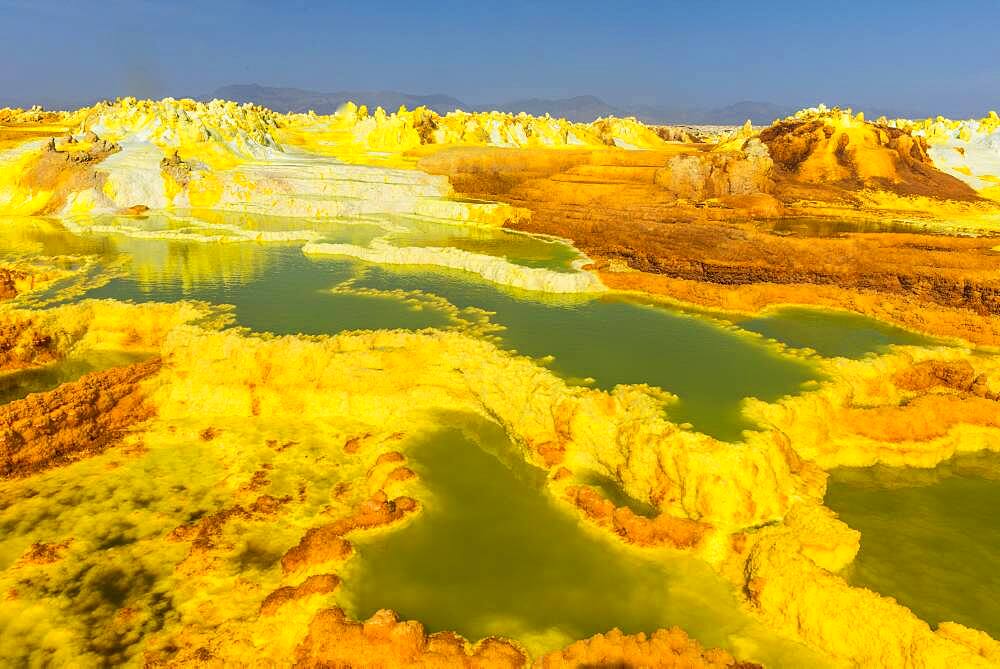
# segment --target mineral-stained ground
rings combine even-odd
[[[222,101],[122,99],[71,112],[0,109],[0,664],[102,666],[748,667],[752,666],[985,667],[1000,665],[994,603],[1000,592],[990,558],[1000,546],[996,523],[977,515],[953,563],[947,562],[948,513],[922,514],[924,499],[943,507],[967,491],[996,500],[1000,421],[1000,120],[867,120],[844,109],[809,109],[764,128],[667,128],[612,117],[585,124],[521,115],[344,108],[335,115],[288,114]],[[926,562],[964,598],[917,583]],[[955,476],[976,482],[950,493]]]

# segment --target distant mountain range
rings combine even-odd
[[[471,104],[445,94],[414,94],[388,90],[378,91],[348,90],[326,93],[299,88],[263,86],[258,84],[240,84],[224,86],[196,98],[205,101],[217,98],[259,104],[280,112],[305,112],[312,110],[319,114],[332,114],[347,101],[365,104],[371,109],[380,106],[391,112],[403,105],[410,109],[425,106],[441,114],[457,109],[468,111],[482,111],[497,110],[512,113],[524,112],[538,116],[548,114],[578,122],[590,122],[599,117],[616,116],[621,117],[634,116],[644,122],[652,124],[739,125],[749,119],[754,125],[767,125],[776,119],[786,117],[806,105],[794,106],[755,101],[743,101],[717,108],[656,105],[612,105],[595,96],[587,95],[559,99],[529,98],[493,104]],[[31,102],[3,98],[0,107],[8,105],[29,107],[37,101],[50,109],[73,109],[92,104],[97,100],[86,101],[39,100]],[[865,111],[867,117],[873,119],[879,116],[921,118],[922,114],[909,111],[860,107],[854,108]]]
[[[728,125],[742,124],[748,119],[755,124],[768,124],[777,118],[782,118],[796,111],[797,107],[761,102],[746,101],[719,108],[692,108],[649,106],[614,106],[597,97],[589,95],[558,99],[532,98],[494,104],[469,104],[451,96],[440,94],[413,94],[394,91],[340,91],[327,93],[295,88],[271,87],[254,84],[226,85],[200,98],[205,100],[216,98],[259,104],[280,112],[304,112],[312,110],[319,114],[331,114],[348,101],[366,105],[371,109],[380,106],[389,111],[396,111],[402,104],[411,109],[422,105],[440,113],[460,109],[471,111],[497,110],[512,113],[524,112],[538,116],[548,114],[578,122],[588,122],[600,117],[613,116],[635,116],[644,122],[656,124],[681,123],[687,124]]]
[[[311,110],[319,114],[331,114],[348,101],[368,105],[372,110],[379,105],[388,111],[396,111],[402,104],[411,109],[420,106],[425,106],[441,113],[463,107],[463,103],[457,99],[446,95],[434,94],[423,95],[402,93],[395,91],[342,91],[326,93],[295,88],[270,87],[253,84],[223,86],[208,95],[199,98],[205,100],[215,98],[259,104],[278,112],[306,112]]]

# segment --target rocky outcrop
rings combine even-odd
[[[281,560],[282,567],[285,573],[291,573],[316,565],[332,561],[342,561],[353,553],[352,545],[342,537],[353,530],[372,528],[390,524],[401,519],[405,514],[418,510],[418,503],[414,499],[407,497],[388,498],[384,492],[380,490],[348,516],[332,523],[310,529],[302,538],[298,544],[287,551]]]
[[[140,384],[159,370],[161,362],[155,360],[145,363],[88,374],[77,381],[65,384],[50,392],[34,394],[0,407],[0,478],[23,477],[85,457],[95,455],[121,439],[132,427],[153,415],[154,409],[146,400],[146,394]]]
[[[678,628],[658,630],[648,636],[643,633],[627,635],[616,629],[604,634],[598,634],[588,639],[575,642],[566,648],[546,655],[534,665],[539,669],[565,669],[581,667],[646,667],[660,669],[749,669],[760,668],[757,664],[737,661],[726,651],[719,649],[704,649]]]
[[[942,199],[974,201],[980,199],[975,191],[963,182],[935,168],[927,153],[927,142],[905,130],[887,125],[868,122],[861,115],[853,116],[849,112],[834,111],[801,112],[794,117],[777,122],[760,133],[760,140],[767,146],[776,165],[801,184],[831,184],[850,190],[869,188],[888,191],[905,196],[926,196]]]
[[[309,668],[360,666],[379,669],[403,666],[419,667],[524,668],[527,664],[527,657],[520,649],[503,640],[488,637],[473,646],[457,634],[444,632],[427,635],[420,623],[413,621],[400,621],[394,612],[386,610],[379,611],[365,622],[350,621],[338,607],[320,612],[310,621],[308,635],[295,651],[296,667]]]
[[[270,593],[261,604],[260,611],[261,616],[275,616],[284,604],[317,594],[327,594],[333,592],[340,585],[340,579],[332,574],[318,574],[307,578],[297,586],[284,586]]]
[[[654,182],[681,198],[697,202],[712,198],[717,198],[734,195],[741,196],[772,192],[774,184],[771,174],[773,164],[766,147],[756,138],[748,139],[740,151],[714,151],[675,156],[669,159],[665,167],[657,170],[654,175]]]
[[[711,528],[709,525],[685,518],[674,517],[667,514],[660,514],[653,518],[648,518],[638,515],[626,507],[617,507],[594,489],[586,486],[572,486],[566,489],[566,497],[592,521],[614,532],[628,542],[643,546],[669,546],[686,549],[696,546]]]
[[[190,183],[192,172],[190,164],[181,159],[176,149],[171,156],[163,158],[160,163],[160,168],[165,177],[171,179],[178,189],[182,189]]]

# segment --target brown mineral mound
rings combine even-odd
[[[487,638],[472,646],[463,638],[453,633],[443,632],[427,635],[419,621],[399,621],[395,613],[387,610],[379,611],[363,623],[349,620],[339,607],[318,612],[309,625],[309,633],[296,650],[296,666],[302,669],[333,667],[363,667],[374,669],[404,666],[434,668],[519,668],[527,666],[527,658],[520,650],[508,642],[494,638]]]
[[[944,436],[954,427],[960,425],[975,425],[1000,428],[1000,404],[980,397],[959,396],[947,394],[931,394],[917,397],[903,405],[872,408],[848,408],[842,417],[844,429],[862,437],[880,442],[898,443],[903,442],[924,442]]]
[[[121,150],[119,145],[100,139],[95,133],[90,133],[83,142],[72,141],[57,145],[55,138],[51,138],[47,146],[29,162],[15,180],[14,186],[28,192],[44,191],[53,193],[46,204],[37,214],[47,214],[61,210],[70,194],[94,188],[100,194],[106,176],[95,170],[94,166],[108,156]]]
[[[803,114],[778,122],[761,132],[760,139],[768,147],[771,157],[778,168],[779,193],[784,196],[823,199],[821,191],[811,190],[805,185],[828,185],[851,191],[867,188],[889,191],[904,196],[927,196],[942,199],[972,201],[981,199],[973,189],[961,181],[936,169],[928,156],[926,142],[904,130],[865,121],[861,115],[855,116],[835,110],[829,113]]]
[[[982,214],[972,189],[929,165],[922,143],[904,132],[856,120],[836,121],[832,116],[780,122],[761,135],[770,152],[755,138],[735,141],[721,147],[690,143],[645,151],[466,148],[445,149],[422,158],[418,166],[430,173],[446,174],[461,195],[504,201],[531,213],[507,222],[508,227],[567,238],[604,268],[604,261],[657,276],[628,273],[601,275],[609,287],[654,292],[712,307],[754,312],[771,304],[812,304],[844,308],[935,334],[962,337],[977,343],[1000,344],[1000,282],[995,239],[899,233],[857,233],[821,238],[783,237],[744,221],[749,217],[779,217],[788,213],[833,212],[885,205],[932,217]]]
[[[509,641],[490,637],[474,645],[452,632],[425,633],[422,625],[415,621],[400,621],[394,612],[383,609],[363,623],[350,621],[338,607],[318,612],[309,625],[309,633],[296,650],[296,667],[380,667],[503,668],[520,668],[530,666],[527,656]],[[616,629],[572,644],[564,649],[550,653],[534,663],[540,669],[559,669],[563,667],[657,667],[677,669],[750,669],[761,665],[737,661],[726,651],[717,649],[705,650],[677,627],[667,630],[659,630],[648,636],[642,633],[627,635]]]
[[[968,392],[975,396],[990,399],[997,399],[996,394],[991,392],[988,385],[988,376],[984,373],[977,374],[972,364],[967,360],[924,360],[896,373],[892,380],[899,388],[911,391],[923,391],[938,387]]]
[[[309,577],[298,586],[284,586],[270,593],[261,604],[260,611],[260,616],[274,616],[282,606],[290,602],[304,598],[314,594],[324,594],[332,592],[338,588],[341,580],[336,576],[331,574],[318,574]]]
[[[814,392],[768,404],[754,400],[748,401],[748,416],[786,436],[799,455],[826,469],[839,466],[866,467],[876,463],[898,466],[931,467],[959,452],[1000,449],[1000,368],[994,356],[976,355],[960,348],[899,350],[874,360],[838,360],[821,363],[831,378]]]
[[[647,518],[636,514],[628,507],[617,507],[590,486],[572,486],[566,489],[567,498],[585,513],[588,518],[599,525],[613,531],[628,542],[643,546],[657,546],[664,545],[680,548],[690,548],[697,545],[712,526],[691,519],[676,517],[663,513],[654,518]]]
[[[859,232],[834,238],[784,238],[745,222],[748,217],[839,216],[967,221],[971,225],[991,224],[996,212],[967,185],[933,167],[922,138],[839,111],[811,110],[779,122],[755,137],[743,131],[721,144],[674,144],[649,150],[448,148],[423,156],[417,165],[430,173],[447,175],[460,195],[502,201],[531,213],[507,220],[507,227],[568,238],[602,267],[633,269],[658,276],[652,278],[633,273],[601,276],[610,287],[654,292],[712,307],[754,312],[772,304],[811,304],[844,308],[934,334],[962,337],[979,344],[1000,344],[1000,282],[995,239]]]
[[[382,610],[363,623],[349,620],[338,607],[318,612],[309,625],[309,633],[296,650],[296,667],[347,667],[362,666],[372,669],[388,667],[466,668],[512,669],[530,666],[528,657],[512,643],[498,638],[487,638],[473,645],[459,635],[449,632],[426,634],[422,625],[415,621],[400,621],[394,611]],[[686,669],[749,669],[760,665],[738,662],[727,652],[719,649],[705,650],[678,628],[660,630],[648,636],[644,634],[626,635],[616,629],[572,644],[565,649],[548,654],[534,664],[541,669],[559,669],[565,667],[640,667]]]
[[[763,145],[751,138],[740,147],[729,150],[713,150],[706,144],[680,144],[653,150],[638,151],[567,149],[504,149],[481,147],[462,147],[440,150],[421,159],[418,167],[430,173],[448,175],[456,190],[476,197],[494,199],[529,208],[542,225],[552,226],[567,221],[586,221],[595,224],[611,224],[626,220],[653,222],[700,215],[692,205],[710,198],[744,198],[769,192],[773,186],[770,176],[771,162]]]
[[[345,534],[355,529],[368,529],[392,523],[418,508],[418,504],[414,499],[407,497],[399,497],[389,500],[384,492],[380,490],[371,498],[360,505],[351,515],[326,525],[309,529],[298,544],[287,551],[280,561],[286,574],[323,562],[343,560],[353,552],[352,545],[341,537]]]
[[[48,392],[35,394],[0,407],[0,477],[8,478],[25,476],[100,452],[120,439],[130,427],[150,417],[153,412],[139,383],[160,369],[159,359],[125,367],[95,372]]]
[[[15,270],[4,268],[0,268],[0,300],[4,300],[11,299],[17,296],[17,279],[25,277]]]
[[[0,323],[0,372],[19,369],[26,366],[44,364],[61,358],[52,335],[40,326],[30,316],[25,318],[8,317],[4,322]]]
[[[628,636],[616,629],[606,634],[598,634],[586,640],[577,641],[564,649],[548,654],[536,664],[540,669],[560,669],[574,667],[643,667],[669,669],[724,669],[751,669],[760,665],[736,661],[729,653],[720,649],[703,650],[701,646],[677,628],[659,630],[648,636],[643,633]]]

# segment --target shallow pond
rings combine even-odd
[[[741,328],[781,342],[792,348],[808,348],[825,357],[837,357],[860,358],[867,354],[884,352],[889,345],[904,345],[927,346],[941,344],[938,340],[902,329],[886,323],[847,312],[801,307],[788,307],[775,310],[759,317],[736,321]]]
[[[430,631],[455,630],[472,640],[499,634],[516,638],[535,654],[558,648],[576,638],[582,638],[617,627],[630,634],[677,624],[708,646],[739,647],[744,656],[769,662],[771,666],[795,666],[809,657],[805,648],[778,639],[741,613],[730,587],[705,562],[660,551],[626,549],[600,531],[583,527],[572,512],[556,505],[544,487],[546,473],[525,463],[498,426],[470,417],[448,413],[439,422],[452,426],[420,438],[406,450],[425,492],[419,495],[425,509],[412,521],[402,527],[355,538],[359,554],[350,561],[341,596],[349,613],[364,619],[384,607],[424,623]]]
[[[1000,525],[997,521],[997,511],[1000,507],[1000,453],[961,455],[932,469],[900,468],[881,466],[832,470],[825,503],[846,523],[861,532],[861,549],[847,576],[852,583],[894,597],[932,625],[945,621],[953,621],[985,631],[995,638],[1000,637]]]

